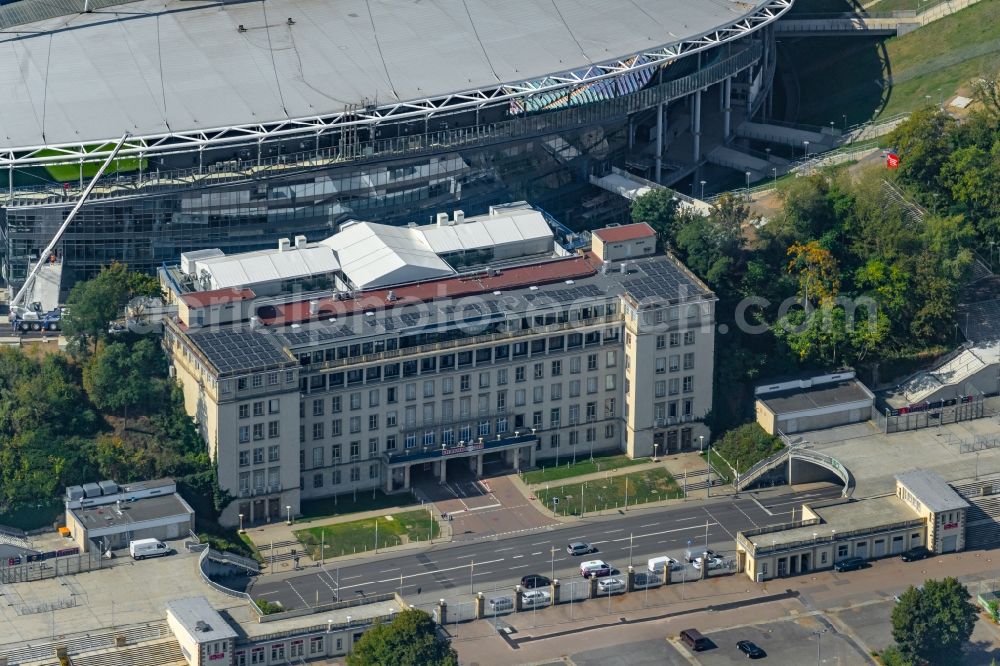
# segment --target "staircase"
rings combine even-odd
[[[156,641],[172,635],[165,620],[160,621],[126,628],[115,631],[92,634],[80,634],[68,636],[64,639],[11,647],[0,645],[0,657],[6,657],[8,666],[57,663],[55,656],[57,647],[65,647],[75,664],[77,655],[116,648],[117,636],[124,636],[125,645],[134,645],[151,641]]]
[[[96,653],[71,656],[71,666],[172,666],[187,663],[177,640],[173,637],[123,648],[108,650]]]
[[[971,505],[966,514],[966,549],[985,549],[994,548],[1000,545],[1000,493],[989,495],[981,495],[980,491],[983,486],[993,484],[1000,491],[1000,476],[995,475],[991,478],[960,484],[952,484],[953,489]]]
[[[905,383],[902,387],[902,394],[910,404],[918,404],[932,397],[940,390],[948,386],[956,387],[955,391],[960,391],[962,382],[987,367],[987,363],[972,349],[967,348],[938,367],[930,371],[920,373]]]

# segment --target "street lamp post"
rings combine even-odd
[[[843,128],[846,132],[847,126],[847,119],[846,114],[842,114],[843,124]]]
[[[244,533],[244,529],[243,524],[244,514],[240,512],[239,517],[239,533]]]
[[[820,631],[816,631],[812,632],[817,638],[817,666],[820,666],[821,662],[821,636],[828,630],[824,629]]]
[[[804,155],[807,157],[809,153],[809,146],[810,142],[808,140],[804,140],[803,142],[804,146]]]
[[[701,192],[701,200],[704,200],[705,194],[705,189],[706,181],[704,180],[700,180]]]
[[[657,456],[659,443],[658,442],[654,442],[654,451],[653,462],[658,462]]]
[[[554,555],[557,550],[554,546],[550,548],[550,580],[554,580]]]
[[[752,172],[748,170],[745,172],[746,180],[746,196],[749,201],[750,194],[750,181]]]
[[[287,519],[286,521],[287,525],[291,525],[292,524],[291,511],[291,506],[286,504]]]
[[[711,497],[711,486],[712,482],[711,477],[711,472],[712,470],[710,460],[710,453],[711,445],[709,444],[707,451],[706,459],[707,467],[707,480],[706,489],[707,497]]]

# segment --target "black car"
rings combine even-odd
[[[909,562],[921,560],[931,556],[932,554],[926,547],[918,546],[905,551],[901,555],[901,560],[905,562]]]
[[[857,570],[867,567],[866,559],[859,557],[849,557],[836,563],[834,568],[838,572],[845,572]]]
[[[740,640],[737,644],[738,649],[750,659],[756,659],[765,657],[766,655],[765,651],[753,642],[748,640]]]
[[[521,578],[521,585],[523,588],[530,589],[549,586],[551,584],[551,580],[547,577],[535,574],[529,574]]]

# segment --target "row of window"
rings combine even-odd
[[[312,488],[316,489],[321,488],[328,482],[330,486],[337,486],[343,483],[342,469],[335,469],[330,472],[328,477],[327,472],[316,472],[311,475]],[[355,483],[361,481],[362,469],[360,466],[355,465],[348,468],[348,483]],[[374,480],[379,478],[379,467],[378,463],[372,463],[368,465],[368,479]],[[300,490],[305,490],[306,479],[304,476],[300,478]]]
[[[269,645],[270,657],[270,663],[284,662],[286,658],[286,645],[287,647],[287,658],[305,658],[305,639],[293,639],[288,643],[280,642]],[[261,665],[269,663],[266,659],[268,648],[262,646],[250,648],[248,655],[246,650],[234,650],[234,666]],[[309,656],[324,655],[324,640],[322,636],[314,636],[309,638]],[[343,638],[337,638],[335,647],[338,654],[343,652]]]
[[[667,380],[658,380],[654,382],[654,397],[659,398],[676,395],[682,393],[686,394],[694,392],[694,377],[689,375],[682,378],[671,378]]]
[[[269,388],[274,388],[280,386],[281,374],[278,370],[265,373],[257,373],[252,375],[235,378],[236,392],[244,392],[251,389],[256,390],[264,389],[265,385]],[[221,393],[226,394],[230,394],[233,390],[233,380],[227,379],[221,381]],[[292,370],[286,370],[284,373],[284,380],[285,384],[294,382],[296,373]]]
[[[685,346],[691,345],[695,343],[695,331],[683,331],[683,339],[681,332],[672,332],[668,334],[656,335],[656,349],[658,350],[667,348],[668,346],[672,348],[680,346],[682,338]]]
[[[280,400],[275,398],[266,401],[262,400],[240,404],[238,407],[238,414],[240,419],[246,419],[251,417],[251,412],[253,417],[260,417],[265,415],[265,406],[267,409],[267,413],[272,415],[280,413]]]
[[[663,374],[667,372],[677,372],[681,370],[681,355],[677,354],[673,354],[668,357],[655,357],[655,374]],[[694,368],[695,360],[695,354],[692,352],[683,354],[683,370],[690,370]]]
[[[246,467],[252,465],[263,464],[265,461],[265,447],[258,447],[251,450],[240,450],[238,454],[240,467]],[[266,450],[268,463],[280,462],[280,445],[270,445]]]
[[[276,420],[266,422],[266,424],[262,422],[245,425],[240,425],[238,429],[238,439],[240,443],[246,443],[251,441],[251,437],[254,441],[259,441],[265,439],[265,426],[266,428],[266,439],[276,439],[280,437],[280,421]]]
[[[530,341],[517,342],[421,359],[402,362],[403,376],[416,375],[419,362],[420,372],[433,372],[484,363],[501,362],[511,359],[548,352],[552,353],[602,343],[601,331],[590,332],[537,338]],[[443,341],[440,335],[449,336],[446,332],[438,333],[433,332],[419,335],[381,340],[375,340],[308,351],[297,354],[301,366],[362,357],[378,353]],[[504,326],[505,331],[529,330],[533,325],[540,326],[583,320],[605,315],[605,305],[596,305],[578,311],[587,316],[573,318],[569,311],[537,315],[532,318],[522,318],[519,326]],[[619,340],[619,328],[606,329],[603,338],[605,342]],[[612,304],[607,306],[607,314],[613,314],[617,307]],[[399,363],[385,368],[395,367],[398,375]],[[450,335],[450,339],[463,336]]]
[[[495,362],[505,362],[513,358],[527,356],[527,352],[510,354],[512,348],[516,353],[520,344],[525,350],[532,349],[532,357],[546,352],[546,339],[538,339],[529,344],[540,343],[540,350],[536,351],[526,342],[432,357],[427,357],[388,364],[315,375],[301,378],[300,389],[303,393],[356,385],[365,382],[389,381],[472,366],[475,358],[477,365]],[[578,373],[582,371],[582,356],[575,356],[567,360],[569,373]],[[545,378],[545,362],[536,362],[531,369],[533,379]],[[550,362],[549,372],[551,377],[561,375],[563,371],[563,360]],[[586,356],[586,370],[597,370],[599,354],[593,353]],[[617,350],[607,350],[605,354],[605,367],[614,367],[617,361]],[[527,380],[527,366],[516,366],[514,370],[514,382]],[[505,384],[508,380],[507,368],[501,368],[496,382]],[[606,333],[605,342],[618,340],[618,329],[612,329]],[[460,386],[471,385],[471,375],[461,375]],[[479,373],[478,382],[489,381],[490,372]],[[563,347],[555,348],[550,337],[548,352],[563,351]],[[600,331],[586,334],[597,336],[595,344],[600,344]],[[300,359],[304,357],[324,353],[318,351],[300,355]],[[499,348],[507,350],[502,356],[497,352]],[[462,355],[468,355],[466,363]],[[565,336],[556,336],[560,341]]]
[[[274,492],[280,488],[280,467],[270,467],[265,470],[261,469],[239,473],[239,488],[241,493],[248,493],[253,491],[259,494],[266,492]]]

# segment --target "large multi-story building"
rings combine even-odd
[[[115,260],[148,271],[186,251],[218,247],[229,253],[262,249],[295,232],[317,242],[350,217],[399,224],[447,207],[480,213],[497,201],[527,198],[574,228],[594,228],[622,214],[623,202],[589,185],[589,177],[618,166],[670,185],[690,176],[714,147],[731,142],[738,124],[767,110],[776,58],[773,26],[794,0],[661,0],[654,2],[441,0],[421,3],[303,0],[207,3],[188,0],[89,0],[83,5],[47,0],[16,0],[0,8],[0,275],[17,286],[74,204],[86,182],[126,131],[132,136],[55,250],[63,266],[63,288]]]
[[[398,227],[354,221],[323,241],[280,240],[274,249],[234,255],[215,250],[183,254],[178,265],[161,268],[161,280],[178,309],[178,319],[166,324],[166,345],[190,413],[196,418],[217,465],[220,485],[239,499],[224,514],[223,521],[273,519],[298,510],[300,501],[363,489],[405,490],[420,476],[443,481],[453,474],[482,474],[486,464],[516,469],[559,457],[562,461],[613,449],[640,457],[688,449],[708,433],[703,420],[712,403],[715,295],[671,255],[656,255],[654,231],[645,223],[598,230],[593,250],[570,251],[557,242],[547,217],[524,203],[493,207],[487,216],[440,215],[434,225]]]

